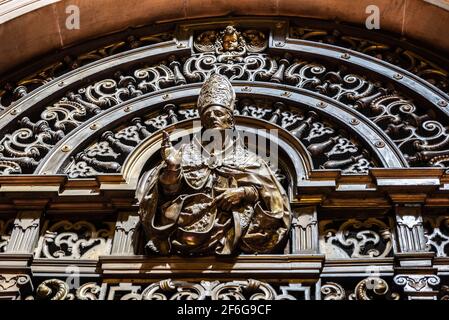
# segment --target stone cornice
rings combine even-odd
[[[432,207],[449,206],[449,192],[448,175],[441,169],[426,168],[382,169],[371,169],[367,175],[343,175],[337,170],[314,170],[309,178],[297,186],[297,196],[292,202],[301,205],[316,205],[320,204],[326,207],[370,207],[387,208],[396,203],[417,203]],[[90,210],[107,212],[119,209],[137,210],[133,187],[126,182],[120,174],[104,174],[95,178],[79,179],[69,179],[63,175],[46,175],[26,176],[20,175],[0,176],[0,193],[3,197],[0,206],[1,210],[38,209],[48,206],[48,210],[63,211],[68,210],[77,211]]]

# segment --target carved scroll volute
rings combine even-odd
[[[425,238],[423,224],[423,220],[421,214],[421,206],[403,206],[401,205],[396,207],[396,221],[398,237],[399,247],[400,252],[404,253],[409,252],[417,252],[428,251]]]
[[[344,289],[340,284],[332,282],[329,282],[324,284],[321,288],[322,299],[325,300],[345,300],[346,296],[345,290]]]
[[[29,276],[25,274],[0,274],[0,300],[7,299],[15,300],[19,300],[23,298],[27,293],[31,292],[33,288],[31,280]]]
[[[438,293],[438,287],[440,283],[440,279],[437,275],[433,274],[399,274],[394,277],[394,281],[398,286],[402,286],[405,294],[409,300],[436,300]]]
[[[360,281],[356,286],[353,293],[349,295],[349,300],[400,300],[400,295],[396,293],[392,293],[387,282],[383,279],[376,277],[370,277]]]
[[[310,253],[318,253],[319,247],[317,217],[316,206],[309,206],[307,207],[293,208],[292,234],[291,239],[291,248],[293,254]]]
[[[69,292],[69,288],[66,282],[58,279],[48,279],[41,283],[36,290],[36,300],[74,300],[74,295]]]

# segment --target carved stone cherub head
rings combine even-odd
[[[224,31],[222,41],[223,51],[236,51],[239,47],[239,35],[236,29],[232,26],[227,26],[225,30]]]

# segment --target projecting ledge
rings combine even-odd
[[[394,273],[394,260],[392,256],[387,258],[362,258],[342,259],[336,260],[330,259],[326,260],[321,276],[324,277],[367,277],[376,275],[379,276],[392,276]]]
[[[252,276],[256,276],[259,278],[282,278],[286,277],[291,278],[318,278],[323,265],[324,255],[316,254],[299,255],[244,255],[237,257],[200,257],[196,258],[188,257],[159,257],[137,256],[103,256],[99,258],[99,268],[104,276],[123,277],[131,276],[138,277],[180,276],[223,277]]]
[[[65,277],[76,274],[81,274],[84,276],[97,277],[97,268],[98,260],[87,260],[65,259],[53,259],[35,258],[32,262],[31,269],[33,276],[52,277]]]
[[[30,262],[32,259],[32,254],[24,253],[0,253],[0,274],[3,272],[8,272],[13,270],[19,273],[28,270]]]

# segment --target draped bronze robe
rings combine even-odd
[[[233,143],[228,150],[224,150],[221,157],[211,156],[204,149],[196,139],[182,147],[181,176],[181,187],[175,195],[165,196],[158,179],[163,164],[144,174],[139,183],[137,195],[140,201],[140,212],[142,224],[148,239],[146,247],[155,253],[162,254],[176,253],[185,254],[231,254],[240,251],[247,253],[270,253],[282,251],[287,238],[291,223],[291,215],[287,195],[264,160],[249,151],[238,142]],[[218,208],[213,200],[218,194],[217,190],[246,186],[254,188],[258,199],[253,201],[244,200],[237,206],[228,211]]]

